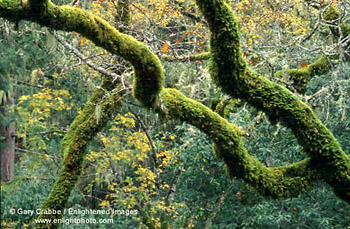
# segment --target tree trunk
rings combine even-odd
[[[1,124],[0,128],[1,138],[0,148],[1,154],[1,181],[8,182],[13,180],[14,176],[15,154],[15,125],[12,121],[7,124]],[[1,109],[3,114],[5,118],[9,118],[9,116],[8,111],[7,113],[3,106]],[[13,104],[13,100],[14,99],[10,98],[7,101],[7,105],[9,106]]]

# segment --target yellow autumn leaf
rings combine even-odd
[[[109,185],[108,188],[108,190],[113,191],[115,191],[115,189],[113,185]]]
[[[104,144],[106,144],[108,140],[108,138],[104,137],[102,137],[101,140]]]
[[[105,200],[104,200],[98,205],[102,208],[107,208],[105,207],[109,206],[109,201]]]

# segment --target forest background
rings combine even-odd
[[[297,197],[281,200],[262,197],[248,184],[239,179],[230,179],[221,160],[214,156],[211,141],[196,128],[180,121],[162,121],[154,112],[145,110],[133,97],[130,91],[133,73],[132,67],[122,59],[105,51],[77,33],[60,32],[28,22],[11,23],[1,18],[0,45],[0,82],[2,175],[1,190],[1,223],[4,228],[30,228],[36,216],[11,214],[10,209],[38,209],[49,194],[60,171],[63,158],[59,151],[62,139],[77,115],[81,113],[88,99],[96,88],[100,88],[104,77],[122,78],[123,87],[114,92],[121,93],[122,107],[107,125],[92,141],[87,150],[83,174],[71,194],[67,207],[75,209],[119,209],[138,210],[136,215],[96,215],[84,216],[107,219],[113,217],[113,228],[160,228],[165,221],[175,228],[349,228],[350,205],[334,195],[330,186],[319,182],[309,191]],[[237,16],[241,33],[242,51],[251,68],[286,87],[310,106],[323,123],[330,129],[348,156],[350,151],[350,99],[350,5],[349,1],[268,1],[243,1],[228,1]],[[213,83],[208,71],[208,27],[193,1],[178,0],[102,1],[52,1],[58,5],[67,4],[84,9],[103,18],[122,32],[128,34],[145,43],[161,60],[166,72],[165,84],[204,104],[241,128],[245,145],[249,151],[267,166],[280,166],[299,161],[306,158],[292,133],[278,122],[271,122],[266,115],[238,99],[230,99]],[[333,59],[318,71],[309,75],[293,73],[306,72],[322,58]],[[102,106],[97,105],[94,111],[96,119],[102,118]],[[85,228],[90,225],[70,225],[69,228]],[[109,224],[99,224],[97,228],[110,228]],[[78,215],[65,215],[64,218],[74,218]]]

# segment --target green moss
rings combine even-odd
[[[0,17],[1,17],[14,22],[18,22],[21,20],[25,19],[27,17],[23,14],[26,10],[26,2],[28,1],[22,1],[25,3],[23,4],[22,5],[20,1],[12,0],[6,1],[8,0],[0,0]]]
[[[222,116],[222,117],[227,118],[229,117],[230,109],[230,99],[224,99],[220,101],[216,107],[215,112]]]
[[[338,19],[340,15],[340,14],[339,10],[332,5],[330,6],[329,6],[327,10],[325,12],[323,16],[324,19],[328,21],[333,21]]]
[[[235,98],[240,98],[256,108],[265,112],[272,121],[278,121],[292,130],[299,143],[310,157],[310,162],[317,171],[323,181],[331,185],[338,196],[344,200],[350,202],[350,158],[344,153],[339,144],[327,128],[321,123],[308,106],[298,99],[295,95],[285,88],[250,70],[243,59],[240,48],[240,42],[237,22],[232,12],[227,4],[222,0],[197,0],[196,2],[208,22],[211,34],[210,37],[210,48],[212,55],[210,70],[215,83],[219,85],[224,92]],[[319,73],[322,69],[321,65],[326,61],[323,58],[309,67],[312,74]],[[251,167],[257,167],[249,162],[245,167],[248,173]],[[304,188],[304,186],[300,184],[300,188]],[[217,145],[221,146],[224,141]]]
[[[204,53],[200,53],[191,55],[180,56],[178,57],[171,55],[164,55],[161,57],[163,61],[164,60],[170,62],[176,61],[180,61],[184,62],[189,61],[198,61],[209,60],[210,58],[210,52],[202,52]]]
[[[216,109],[216,108],[221,101],[221,99],[217,97],[215,97],[211,99],[210,103],[210,107],[214,112]]]
[[[99,17],[80,9],[67,6],[57,6],[49,1],[32,1],[29,5],[30,9],[23,9],[18,1],[10,0],[0,2],[0,16],[14,20],[19,20],[23,19],[36,22],[41,25],[49,27],[53,29],[67,31],[74,31],[79,33],[96,44],[112,53],[120,56],[132,64],[135,72],[134,86],[133,91],[134,96],[145,106],[149,108],[155,108],[158,104],[158,99],[157,95],[163,87],[164,81],[164,70],[158,57],[147,48],[147,46],[128,35],[120,33],[118,30]],[[45,9],[41,9],[42,4],[45,4]]]
[[[306,87],[310,80],[315,76],[324,74],[330,70],[331,70],[331,65],[328,59],[325,55],[321,55],[316,61],[310,64],[303,68],[297,69],[289,69],[287,72],[289,78],[292,82],[293,87],[300,93],[305,93],[306,91]],[[280,78],[282,78],[282,71],[278,71],[275,73],[275,77]]]
[[[242,104],[241,100],[240,99],[236,99],[228,98],[230,99],[225,98],[227,99],[221,99],[215,107],[215,112],[225,118],[228,118],[231,112],[237,112],[237,108],[241,106]],[[243,135],[245,135],[244,133]]]
[[[124,0],[122,1],[118,1],[117,6],[117,13],[116,17],[117,21],[124,23],[126,25],[128,25],[130,23],[131,19],[130,4],[129,0]]]
[[[265,166],[259,161],[248,153],[247,149],[243,146],[243,142],[240,137],[242,131],[236,126],[230,123],[213,111],[202,104],[186,97],[180,92],[174,89],[165,89],[161,91],[161,96],[168,118],[179,119],[197,127],[209,137],[214,143],[214,151],[216,156],[224,160],[228,173],[233,177],[241,178],[254,187],[263,195],[276,198],[288,198],[299,194],[310,188],[316,179],[317,173],[308,166],[311,161],[307,160],[284,167],[269,168]]]
[[[64,157],[63,164],[58,178],[48,198],[44,201],[42,209],[54,209],[63,211],[70,195],[71,191],[77,182],[81,174],[83,167],[83,163],[86,153],[86,148],[92,139],[106,124],[111,118],[116,109],[121,105],[119,102],[120,95],[113,95],[106,94],[105,90],[111,91],[114,86],[113,81],[105,79],[101,89],[96,89],[93,95],[88,102],[81,114],[77,116],[63,140],[61,146],[61,151]],[[59,224],[37,224],[35,228],[57,228]],[[47,219],[58,219],[62,217],[62,215],[42,215],[38,218]],[[95,114],[95,108],[100,105],[101,115],[97,118]]]
[[[201,53],[192,55],[189,56],[189,60],[191,61],[195,61],[208,60],[210,57],[210,52],[205,52]]]

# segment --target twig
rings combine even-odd
[[[16,152],[17,151],[33,154],[38,155],[42,157],[54,159],[59,159],[59,157],[58,156],[54,156],[47,154],[43,154],[32,151],[26,150],[21,148],[15,147]]]
[[[108,71],[104,68],[100,67],[96,65],[91,61],[83,54],[73,46],[66,41],[60,36],[59,37],[58,33],[55,31],[52,32],[53,35],[57,40],[59,42],[66,48],[72,52],[75,55],[84,63],[85,63],[92,68],[102,74],[108,77],[110,77],[115,81],[122,84],[124,88],[131,88],[131,85],[123,81],[122,77],[121,76],[109,71]]]
[[[158,172],[159,174],[158,168],[159,168],[157,156],[157,152],[155,148],[152,140],[149,134],[148,130],[146,126],[138,114],[134,113],[129,106],[129,110],[140,124],[147,137],[147,138],[152,149],[152,156],[155,166],[155,167],[157,170],[157,176],[159,175]]]
[[[218,202],[215,207],[215,211],[212,216],[210,220],[205,227],[205,229],[209,229],[212,225],[214,222],[217,215],[217,214],[221,208],[221,207],[224,202],[224,201],[226,198],[231,189],[232,189],[234,182],[232,182],[227,189],[221,196]]]
[[[18,84],[19,86],[19,84],[31,87],[39,88],[40,89],[44,88],[44,86],[43,85],[39,85],[38,83],[38,85],[34,85],[26,82],[20,81],[16,81],[18,82],[14,82],[14,84]]]

